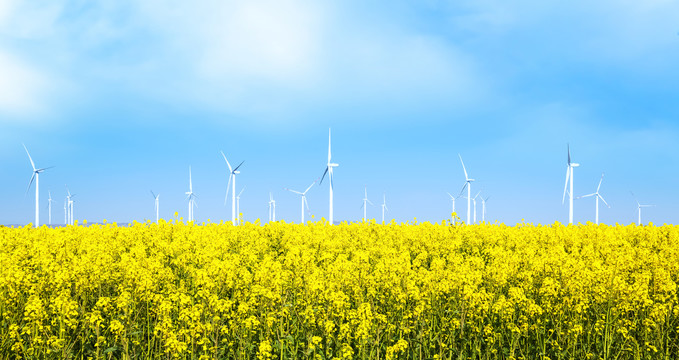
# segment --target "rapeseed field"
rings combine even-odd
[[[47,359],[665,359],[679,358],[679,301],[676,290],[679,277],[679,228],[674,226],[594,225],[564,226],[558,223],[548,226],[487,224],[467,226],[448,223],[412,223],[398,224],[354,223],[331,226],[321,221],[304,225],[283,223],[197,224],[161,220],[159,224],[137,223],[123,228],[114,224],[49,228],[0,228],[0,353],[2,358]]]

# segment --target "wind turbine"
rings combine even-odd
[[[191,165],[189,168],[189,191],[185,193],[187,195],[188,205],[188,220],[189,222],[194,221],[194,206],[196,206],[194,198],[198,197],[197,196],[192,190],[192,184]]]
[[[644,205],[640,204],[633,193],[632,194],[637,204],[638,216],[638,225],[642,225],[641,218],[641,208],[648,207],[652,207],[656,205]]]
[[[36,187],[35,188],[36,192],[35,199],[35,222],[34,227],[39,227],[39,174],[52,167],[44,168],[40,168],[36,169],[35,165],[25,145],[26,144],[22,144],[29,158],[33,171],[26,193],[28,193],[33,182],[35,180]]]
[[[486,201],[488,201],[489,197],[489,196],[484,199],[483,197],[481,198],[482,204],[482,222],[485,222],[486,206]]]
[[[461,191],[460,196],[466,188],[467,188],[467,224],[471,223],[470,222],[471,208],[471,182],[476,181],[473,179],[469,178],[469,177],[460,154],[458,154],[462,164],[465,175],[466,182]]]
[[[48,201],[48,224],[51,225],[52,223],[51,216],[52,208],[52,204],[54,201],[51,197],[51,193],[52,192],[48,191],[48,196],[49,194]]]
[[[453,195],[448,192],[447,193],[451,199],[452,203],[452,213],[455,213],[455,206],[456,200],[457,198],[453,196]],[[454,225],[456,221],[455,217],[454,216],[452,219],[453,223]]]
[[[150,191],[155,200],[154,203],[154,209],[156,213],[156,223],[158,223],[159,219],[159,194],[156,195],[153,191]]]
[[[67,215],[68,213],[67,220],[67,224],[69,225],[73,225],[74,223],[74,209],[73,211],[74,205],[74,201],[71,199],[76,195],[74,194],[72,195],[66,185],[67,194],[67,198],[66,196],[67,202]]]
[[[568,191],[569,195],[569,224],[573,224],[573,169],[580,165],[577,163],[573,163],[571,160],[570,148],[568,144],[568,151],[567,170],[566,179],[565,183],[563,196],[562,201],[562,205],[565,200],[565,196]],[[567,190],[569,182],[570,179],[570,191]]]
[[[596,191],[595,193],[584,195],[576,198],[578,199],[592,196],[596,196],[595,219],[595,223],[599,225],[599,200],[600,198],[609,209],[611,207],[610,206],[604,199],[600,194],[599,192],[602,182],[604,176],[603,172]]]
[[[307,210],[309,210],[308,203],[306,199],[306,194],[316,182],[315,180],[304,192],[301,192],[287,188],[284,189],[287,190],[296,194],[301,195],[301,224],[305,224],[305,220],[304,209],[306,205]]]
[[[242,220],[240,210],[240,196],[243,192],[245,189],[245,187],[243,187],[236,197],[236,210],[238,214],[238,218],[239,224]]]
[[[233,182],[232,199],[232,224],[237,226],[236,215],[236,192],[235,194],[236,188],[236,175],[241,173],[238,170],[244,161],[241,162],[236,168],[232,168],[222,150],[221,153],[229,169],[229,177],[225,199],[225,204],[226,204],[228,197],[229,188],[231,187],[231,182]]]
[[[367,204],[374,205],[367,197],[367,185],[365,188],[365,194],[363,200],[363,205],[361,206],[363,209],[364,214],[363,215],[363,219],[364,223],[367,219],[367,215],[366,217],[367,211]]]
[[[477,217],[476,204],[476,200],[479,195],[480,195],[481,191],[480,191],[473,197],[472,201],[473,201],[473,218],[475,225],[477,222]]]
[[[269,204],[269,219],[270,223],[271,221],[275,222],[276,221],[275,212],[275,199],[274,201],[271,191],[270,194],[270,200],[268,204]]]
[[[382,224],[386,223],[385,222],[384,217],[385,219],[385,210],[388,211],[389,211],[386,204],[386,196],[387,195],[383,194],[383,204],[381,205],[382,209]]]
[[[319,184],[321,184],[326,174],[328,174],[329,178],[329,221],[332,226],[333,222],[333,187],[334,183],[333,178],[333,168],[339,166],[339,164],[331,162],[331,132],[329,128],[329,136],[328,157],[327,166]]]

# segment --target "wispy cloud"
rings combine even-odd
[[[32,116],[42,113],[45,109],[43,105],[45,101],[50,86],[49,81],[45,76],[22,60],[0,50],[0,92],[0,112],[9,115],[0,117],[0,122],[24,122],[31,119],[36,119]]]

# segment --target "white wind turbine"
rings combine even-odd
[[[455,213],[455,208],[456,200],[457,198],[453,196],[453,195],[448,192],[447,192],[452,202],[452,213]],[[457,223],[455,217],[452,218],[453,224]]]
[[[471,219],[470,220],[471,210],[471,182],[476,181],[473,179],[469,178],[469,177],[460,154],[458,154],[462,164],[465,175],[465,184],[462,189],[460,195],[462,194],[466,187],[467,189],[467,222],[465,223],[469,224]]]
[[[481,192],[480,190],[473,198],[472,200],[473,202],[473,218],[475,225],[477,222],[477,217],[476,202],[477,196],[478,198]]]
[[[239,223],[243,220],[242,219],[240,211],[240,197],[244,190],[245,190],[245,185],[241,190],[236,197],[236,210],[238,214],[238,221]]]
[[[270,194],[270,200],[268,204],[269,204],[269,219],[270,223],[271,221],[275,222],[276,221],[275,210],[275,199],[274,201],[271,191]]]
[[[481,198],[482,204],[482,222],[485,222],[486,206],[486,205],[487,200],[488,202],[489,196],[484,199],[483,197]]]
[[[306,194],[316,182],[315,180],[304,192],[301,192],[287,188],[284,188],[287,190],[296,194],[301,195],[301,224],[305,224],[305,218],[304,211],[306,205],[307,211],[309,211],[309,208],[308,203],[306,199]]]
[[[154,199],[154,209],[156,213],[156,223],[158,223],[159,219],[159,194],[155,194],[152,190],[151,193]]]
[[[383,204],[381,205],[382,209],[382,224],[386,223],[385,222],[385,211],[389,211],[386,204],[386,196],[387,195],[383,194]]]
[[[571,162],[570,148],[568,144],[568,151],[567,170],[566,179],[565,183],[563,196],[562,201],[562,205],[565,200],[565,196],[568,191],[569,194],[569,224],[573,224],[573,169],[580,164]],[[569,179],[570,181],[570,190],[568,190]]]
[[[640,204],[633,193],[632,192],[632,196],[634,197],[636,204],[637,202],[638,218],[638,225],[642,225],[641,218],[641,208],[649,207],[653,207],[656,205],[644,205]]]
[[[55,202],[51,197],[51,193],[52,192],[48,191],[48,196],[49,194],[48,201],[48,224],[51,225],[52,223],[51,215],[52,209],[52,203]]]
[[[365,188],[365,194],[363,200],[363,205],[361,206],[363,209],[363,220],[364,222],[367,221],[367,204],[374,205],[368,198],[367,195],[367,185]]]
[[[601,178],[596,191],[595,193],[584,195],[576,198],[578,199],[592,196],[596,196],[595,217],[595,223],[599,225],[599,200],[602,200],[607,207],[610,208],[610,206],[604,199],[600,194],[599,192],[602,182],[604,175],[602,172]]]
[[[74,202],[72,198],[76,195],[74,194],[72,195],[67,187],[66,186],[67,194],[67,198],[66,196],[67,202],[67,224],[69,225],[73,225],[74,223]]]
[[[194,207],[198,207],[197,206],[194,199],[198,196],[194,192],[193,194],[192,186],[192,182],[191,167],[189,167],[189,191],[185,193],[187,195],[188,205],[188,220],[189,222],[194,221]]]
[[[33,182],[35,179],[36,188],[35,186],[36,191],[35,198],[35,220],[34,227],[39,227],[39,174],[52,167],[36,169],[35,165],[25,145],[22,144],[26,151],[30,161],[33,171],[26,193],[28,193]]]
[[[333,168],[339,166],[339,164],[331,162],[331,133],[329,128],[329,136],[328,157],[327,166],[319,184],[321,184],[326,174],[328,174],[329,178],[329,221],[331,225],[334,223],[333,212],[333,188],[334,184],[333,175]]]
[[[236,168],[232,168],[225,155],[222,150],[221,153],[229,169],[229,177],[225,199],[225,205],[228,198],[229,189],[231,186],[232,181],[233,182],[232,199],[232,224],[237,226],[236,215],[237,217],[236,200],[236,175],[240,173],[239,168],[244,162],[243,160]]]

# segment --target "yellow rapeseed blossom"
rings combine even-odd
[[[679,228],[674,226],[564,225],[536,226],[524,223],[516,226],[413,223],[380,225],[373,221],[330,226],[323,220],[302,225],[274,222],[263,225],[256,223],[183,223],[176,213],[173,221],[134,223],[123,228],[112,224],[47,228],[0,228],[0,354],[5,358],[282,359],[632,359],[679,358]]]

